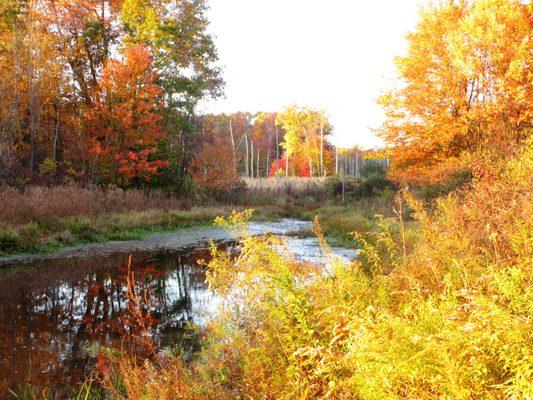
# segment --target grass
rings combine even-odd
[[[69,186],[31,186],[20,189],[3,186],[0,190],[0,221],[4,224],[15,226],[33,222],[44,224],[51,224],[60,219],[80,217],[96,218],[100,216],[115,213],[123,213],[133,211],[144,211],[156,209],[163,210],[173,210],[188,209],[187,205],[172,196],[167,196],[159,192],[145,192],[134,189],[124,190],[111,186],[106,187],[92,186],[87,187]]]
[[[372,227],[373,214],[385,212],[388,202],[385,196],[356,200],[349,200],[343,205],[331,200],[324,202],[322,198],[325,181],[322,177],[311,179],[306,184],[304,178],[278,179],[250,179],[251,190],[239,207],[227,205],[188,207],[174,198],[169,198],[157,193],[145,193],[134,190],[124,191],[118,188],[76,187],[31,187],[21,191],[8,187],[0,191],[0,219],[5,222],[0,227],[0,256],[36,253],[50,253],[67,246],[104,242],[112,240],[130,240],[139,239],[155,232],[169,231],[194,226],[211,224],[217,216],[229,214],[233,208],[256,208],[254,219],[263,221],[276,220],[282,217],[293,217],[311,220],[317,215],[327,236],[332,237],[337,245],[354,246],[352,230],[365,231]],[[291,187],[289,197],[285,191],[282,197],[275,195],[281,186]],[[320,196],[316,196],[316,188],[320,188]]]
[[[309,196],[311,197],[322,196],[324,193],[325,184],[328,178],[320,177],[309,178],[307,177],[273,177],[269,178],[244,178],[248,194],[253,197],[270,199],[276,197],[304,197]]]
[[[0,255],[4,255],[31,253],[47,253],[55,251],[63,247],[82,244],[104,242],[112,240],[130,240],[139,239],[153,233],[174,230],[193,226],[210,225],[218,215],[230,212],[230,208],[220,207],[216,208],[195,208],[188,210],[179,210],[167,211],[161,210],[139,211],[112,214],[93,219],[85,217],[74,217],[62,219],[54,223],[44,223],[30,222],[14,227],[4,227],[0,229]]]
[[[229,214],[234,209],[241,209],[245,208],[226,205],[199,207],[177,210],[153,210],[112,213],[93,218],[81,216],[63,218],[53,222],[46,220],[38,222],[32,221],[18,225],[6,225],[0,228],[0,256],[23,254],[43,254],[50,253],[69,246],[112,241],[123,241],[140,239],[154,233],[171,231],[196,226],[211,226],[216,217]],[[287,217],[296,217],[311,218],[308,214],[301,212],[303,206],[287,205],[266,205],[257,209],[253,216],[254,221],[272,221]]]

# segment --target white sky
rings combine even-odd
[[[391,85],[395,76],[393,57],[406,51],[405,33],[414,29],[418,16],[418,7],[425,0],[211,0],[209,13],[210,29],[215,38],[226,83],[225,98],[200,104],[200,112],[277,111],[290,104],[304,105],[325,109],[334,127],[333,143],[339,146],[359,145],[365,147],[376,147],[380,142],[369,129],[379,126],[383,116],[375,100],[383,90]]]

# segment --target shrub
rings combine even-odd
[[[13,231],[13,230],[7,227],[0,227],[0,254],[4,253],[8,253],[12,251],[16,248],[17,244],[17,235]]]
[[[67,221],[67,227],[70,232],[81,241],[90,242],[95,242],[99,241],[99,236],[100,232],[94,227],[90,220],[86,218],[78,217]]]

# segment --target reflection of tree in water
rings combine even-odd
[[[93,367],[94,359],[88,348],[91,344],[103,344],[130,350],[136,336],[140,334],[139,325],[133,322],[127,294],[128,268],[127,256],[122,255],[108,258],[47,262],[34,269],[26,267],[9,271],[0,276],[0,398],[4,396],[8,388],[14,388],[18,385],[63,388],[83,380]],[[138,254],[133,257],[131,267],[134,277],[133,289],[139,300],[139,306],[147,330],[142,334],[148,334],[157,348],[176,345],[193,347],[193,342],[185,340],[184,331],[186,324],[194,322],[193,302],[207,291],[204,270],[197,266],[197,259],[210,257],[208,250],[196,250],[182,254],[168,254],[164,255]]]

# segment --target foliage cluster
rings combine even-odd
[[[421,9],[419,22],[415,30],[408,35],[408,52],[395,60],[399,74],[404,84],[381,97],[380,102],[385,107],[386,118],[380,132],[388,147],[387,153],[392,159],[391,174],[397,181],[413,183],[442,183],[457,175],[470,173],[478,168],[480,158],[500,159],[509,156],[531,133],[531,73],[532,51],[531,28],[532,3],[515,0],[440,1]]]

